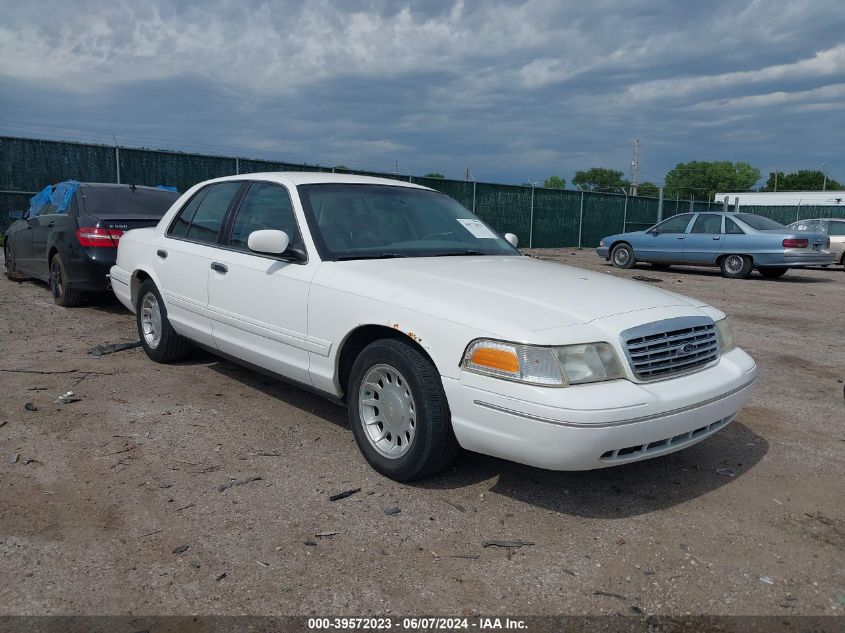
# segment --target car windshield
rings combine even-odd
[[[758,230],[786,230],[787,227],[775,221],[765,217],[757,215],[738,213],[733,216],[752,228]]]
[[[428,190],[398,186],[382,185],[333,183],[298,186],[298,190],[309,226],[323,260],[472,255],[519,256],[519,252],[486,224],[454,200],[442,194]]]
[[[802,220],[793,223],[788,226],[791,230],[802,232],[826,233],[826,224],[819,220]]]
[[[123,216],[148,216],[161,217],[182,194],[168,190],[125,186],[127,187],[80,187],[80,192],[83,196],[85,211],[95,217],[101,214],[111,214]]]

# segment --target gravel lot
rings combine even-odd
[[[87,354],[94,345],[137,340],[134,319],[113,300],[69,310],[55,306],[44,284],[0,279],[0,570],[0,614],[537,614],[842,614],[845,607],[845,309],[845,272],[840,268],[788,273],[782,280],[726,281],[715,272],[676,268],[664,272],[645,266],[628,271],[612,269],[588,250],[535,250],[536,256],[624,277],[643,275],[659,281],[657,285],[713,303],[731,315],[737,340],[758,361],[761,376],[754,400],[725,431],[683,452],[633,465],[582,473],[548,472],[468,453],[444,476],[409,486],[391,482],[370,470],[356,448],[342,407],[201,352],[175,366],[154,365],[139,348],[98,357]],[[484,547],[492,540],[530,542],[522,547]],[[57,405],[56,398],[70,389],[81,401]],[[335,502],[329,496],[358,487],[357,493]]]

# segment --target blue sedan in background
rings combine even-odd
[[[620,268],[630,268],[640,261],[650,263],[658,267],[667,267],[672,264],[719,266],[724,277],[739,279],[748,277],[755,268],[765,277],[776,278],[785,274],[789,268],[827,265],[835,262],[835,255],[829,251],[830,241],[828,235],[793,230],[765,217],[751,214],[705,212],[676,215],[646,230],[613,235],[602,239],[596,253]]]

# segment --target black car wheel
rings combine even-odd
[[[167,311],[160,294],[153,281],[149,279],[142,283],[136,303],[136,317],[137,327],[141,343],[148,357],[152,360],[159,363],[169,363],[183,359],[190,352],[190,343],[174,330],[167,317]]]
[[[451,426],[451,415],[439,373],[431,361],[411,344],[399,340],[385,339],[373,342],[360,353],[352,368],[347,395],[347,404],[350,423],[356,442],[367,461],[378,472],[396,481],[408,481],[436,474],[448,466],[458,453],[459,447]]]
[[[14,255],[9,239],[7,236],[4,246],[4,255],[5,271],[8,278],[14,281],[23,281],[26,277],[24,274],[17,271]]]
[[[611,259],[614,266],[623,269],[628,269],[634,266],[636,262],[633,250],[630,245],[623,243],[614,247],[611,253]]]
[[[766,267],[764,268],[760,268],[759,271],[762,276],[766,278],[779,278],[786,274],[789,268],[783,267]]]
[[[66,269],[60,255],[54,254],[50,264],[50,273],[49,282],[52,295],[56,304],[63,307],[74,307],[80,305],[84,298],[83,293],[72,289],[67,280]]]
[[[723,276],[727,278],[736,279],[744,279],[748,277],[752,271],[753,267],[753,263],[750,257],[742,255],[733,254],[723,257],[720,261],[720,268]]]

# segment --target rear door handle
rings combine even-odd
[[[168,256],[168,252],[162,249],[158,249],[157,252],[157,256],[165,260]]]
[[[720,236],[713,236],[712,239],[715,240],[719,240],[721,239]]]
[[[212,270],[221,274],[226,274],[228,271],[228,267],[224,264],[217,262],[212,262],[210,266]]]

